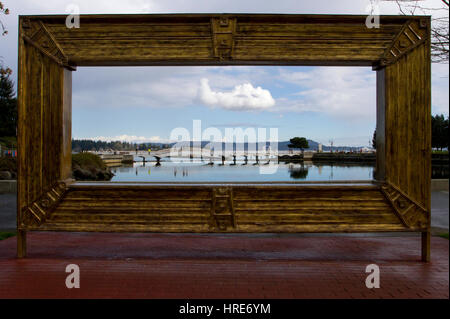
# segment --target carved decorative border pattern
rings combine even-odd
[[[54,37],[42,21],[33,21],[29,19],[24,19],[21,26],[23,31],[22,37],[26,42],[30,44],[62,66],[72,70],[76,69],[68,64],[68,59]]]
[[[230,60],[233,58],[234,48],[234,37],[236,26],[236,18],[222,17],[212,18],[211,21],[212,30],[213,52],[213,56],[221,60]]]
[[[384,195],[387,199],[393,208],[397,215],[405,226],[411,229],[424,229],[428,227],[429,213],[425,208],[402,192],[399,188],[389,183],[387,183],[381,186],[381,190]]]
[[[399,33],[395,38],[392,43],[384,53],[375,69],[385,66],[393,64],[399,59],[427,40],[428,38],[430,26],[428,21],[425,18],[420,20],[411,20],[405,23]]]
[[[212,197],[211,216],[209,224],[210,228],[217,228],[220,230],[224,231],[231,227],[234,228],[236,227],[235,216],[233,201],[233,193],[231,187],[214,187],[212,193]]]
[[[46,192],[37,200],[26,207],[23,207],[21,211],[22,215],[21,221],[20,228],[26,228],[29,226],[39,226],[44,223],[46,219],[50,218],[51,214],[56,207],[64,196],[67,190],[67,186],[65,182],[61,181],[55,184],[50,190]]]

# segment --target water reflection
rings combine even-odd
[[[126,165],[110,168],[115,175],[111,181],[156,181],[160,182],[167,181],[189,181],[205,182],[210,181],[214,182],[221,181],[225,182],[242,181],[293,181],[297,180],[316,181],[345,180],[373,180],[374,167],[369,165],[351,164],[329,164],[308,162],[302,163],[278,163],[278,166],[274,174],[261,174],[261,169],[264,165],[273,164],[273,159],[263,158],[258,158],[258,163],[255,158],[248,158],[212,161],[208,159],[204,160],[188,159],[173,161],[161,161],[159,166],[156,162],[138,162],[131,165]]]
[[[294,167],[294,165],[290,164],[288,170],[289,168],[290,177],[293,179],[306,179],[306,178],[308,174],[308,168],[301,164],[301,167]],[[319,175],[321,171],[320,169],[319,173]]]
[[[433,166],[432,164],[432,178],[435,179],[448,179],[449,177],[449,166],[447,165],[438,165],[434,164]]]

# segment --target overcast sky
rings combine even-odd
[[[176,127],[185,127],[192,132],[192,120],[202,119],[202,129],[213,126],[222,130],[226,127],[278,127],[280,140],[286,140],[294,136],[303,136],[328,145],[331,138],[337,145],[368,145],[375,127],[375,73],[370,68],[328,67],[187,67],[79,68],[73,75],[73,137],[78,138],[93,138],[133,140],[166,141],[169,137],[171,130]],[[366,14],[369,1],[353,0],[340,1],[324,0],[307,1],[291,0],[264,1],[258,0],[151,0],[104,0],[96,1],[88,0],[76,1],[54,0],[37,1],[27,0],[3,0],[12,13],[2,19],[9,31],[7,36],[0,38],[0,54],[5,65],[14,69],[14,80],[17,74],[17,25],[18,15],[33,14],[64,14],[68,5],[73,4],[78,5],[82,14],[107,13],[277,13],[328,14]],[[449,101],[448,88],[448,64],[432,64],[432,112],[448,114]],[[398,7],[391,2],[381,1],[380,14],[398,14]],[[441,0],[426,0],[426,6],[437,7]]]

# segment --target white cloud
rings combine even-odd
[[[303,72],[288,72],[282,69],[279,74],[278,79],[283,82],[298,85],[300,90],[296,95],[296,99],[290,98],[283,98],[277,99],[277,106],[274,111],[281,112],[285,111],[298,112],[318,112],[328,114],[333,116],[357,119],[363,118],[368,119],[370,118],[375,119],[376,109],[376,80],[375,73],[368,68],[319,67]]]
[[[269,91],[258,86],[255,88],[251,83],[247,83],[236,85],[231,91],[225,92],[213,91],[210,86],[208,79],[204,78],[200,82],[200,87],[198,93],[198,97],[203,104],[213,107],[220,107],[229,110],[263,110],[271,108],[275,105],[275,101]]]
[[[160,142],[167,142],[167,140],[164,140],[160,138],[160,136],[145,137],[143,136],[128,135],[124,134],[125,135],[112,136],[108,137],[106,136],[102,136],[83,138],[75,138],[78,139],[84,139],[96,141],[106,141],[104,142],[119,141],[133,143],[138,143],[151,142],[155,143]]]
[[[269,82],[270,77],[267,69],[255,67],[239,66],[230,66],[208,67],[199,66],[193,67],[145,67],[141,68],[131,67],[124,67],[116,68],[112,67],[96,68],[80,67],[73,75],[73,105],[77,107],[101,108],[148,107],[155,108],[160,107],[187,107],[193,104],[198,96],[199,82],[200,78],[208,78],[213,83],[217,89],[223,90],[247,82],[263,85]]]

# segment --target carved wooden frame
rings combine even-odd
[[[148,15],[82,15],[80,29],[69,29],[65,27],[66,16],[19,16],[18,135],[18,257],[26,256],[26,232],[34,230],[121,231],[288,232],[329,232],[414,231],[422,233],[422,260],[429,261],[430,225],[431,120],[430,115],[430,16],[382,16],[380,28],[366,28],[366,16],[338,15],[211,14],[154,14]],[[71,73],[78,66],[103,66],[108,65],[326,65],[371,66],[377,73],[377,176],[371,185],[354,182],[315,183],[188,183],[181,185],[176,183],[133,185],[74,183],[71,179]],[[185,213],[185,220],[157,227],[164,219],[138,215],[137,223],[125,223],[127,209],[120,210],[116,217],[85,214],[82,209],[77,213],[67,214],[67,206],[80,196],[79,205],[88,205],[90,195],[102,200],[107,194],[124,193],[138,196],[150,190],[164,194],[162,200],[168,208],[178,199],[172,194],[178,194],[185,202],[172,209]],[[203,223],[192,222],[185,209],[196,201],[203,205],[195,208]],[[253,215],[256,221],[252,222],[250,212],[268,210],[280,209],[282,215]],[[144,202],[150,213],[162,209],[160,204]],[[356,200],[358,204],[352,211],[347,206]],[[305,202],[306,197],[315,198],[316,202]],[[291,207],[285,205],[292,197],[294,201]],[[73,222],[66,224],[56,222],[68,219]],[[127,204],[134,208],[137,203],[130,200]],[[326,207],[327,213],[313,213]]]

